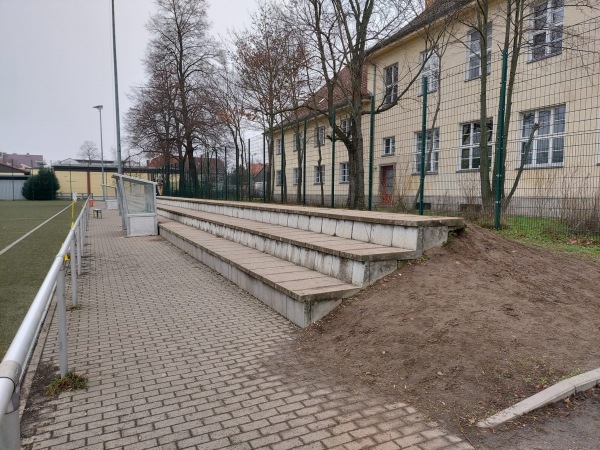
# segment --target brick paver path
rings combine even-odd
[[[357,448],[466,449],[472,447],[427,420],[411,407],[331,383],[323,377],[290,377],[267,368],[261,363],[292,337],[293,326],[283,318],[231,283],[158,237],[124,238],[116,211],[105,211],[102,219],[91,218],[84,277],[80,278],[82,309],[69,312],[70,368],[89,377],[89,390],[65,393],[42,404],[34,423],[24,423],[24,448],[41,449],[108,449],[112,448],[211,449],[304,449]],[[56,331],[54,318],[40,360],[57,364]]]

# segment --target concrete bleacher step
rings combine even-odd
[[[358,286],[367,286],[397,269],[398,261],[413,259],[418,256],[415,250],[411,250],[360,241],[277,225],[174,206],[158,205],[159,212],[162,216],[227,239],[304,267]]]
[[[177,222],[162,218],[159,224],[160,234],[171,243],[221,274],[300,327],[306,327],[311,323],[320,319],[340,304],[341,300],[356,294],[361,288],[343,281],[297,265],[249,247]]]
[[[465,227],[461,219],[449,217],[432,217],[364,211],[337,210],[296,206],[167,197],[158,197],[157,209],[160,219],[160,234],[172,243],[223,275],[298,325],[304,327],[324,316],[338,305],[341,301],[397,269],[401,261],[420,257],[427,250],[447,242],[449,230]]]

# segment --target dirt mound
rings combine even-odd
[[[345,382],[369,386],[411,402],[454,431],[465,431],[474,441],[479,437],[473,423],[533,394],[563,377],[600,367],[600,351],[597,342],[600,320],[600,285],[597,281],[600,265],[598,260],[515,243],[472,225],[447,245],[429,252],[427,256],[400,269],[349,301],[310,329],[298,332],[298,340],[293,342],[298,359],[294,363],[294,370],[318,371]]]

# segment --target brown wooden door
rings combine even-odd
[[[382,166],[380,176],[380,191],[381,199],[383,203],[392,203],[393,194],[394,188],[394,165],[389,165],[387,166]]]

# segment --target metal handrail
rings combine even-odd
[[[67,236],[55,258],[53,263],[31,305],[0,365],[0,449],[20,449],[20,432],[18,412],[20,400],[20,386],[32,353],[51,301],[55,288],[61,277],[64,285],[64,269],[65,257],[70,251],[71,257],[71,271],[81,272],[81,260],[89,209],[89,197],[82,210]],[[72,297],[76,302],[76,291]],[[61,376],[64,370],[61,366]],[[10,414],[12,420],[7,420]]]

